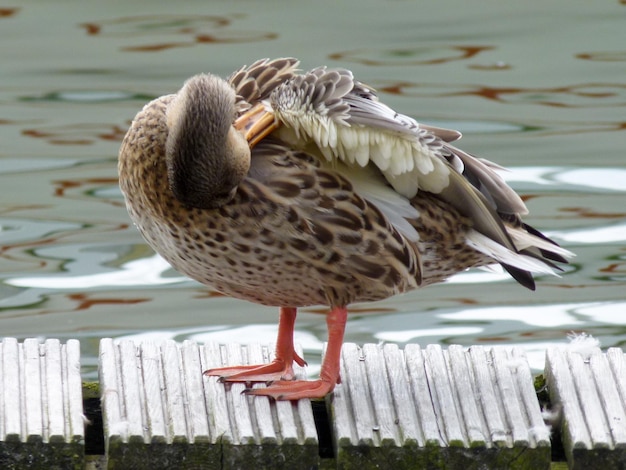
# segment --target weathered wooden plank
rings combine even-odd
[[[16,338],[5,338],[3,341],[2,373],[3,389],[3,399],[4,433],[0,437],[0,441],[7,442],[21,442],[22,438],[21,423],[22,425],[21,414],[23,407],[20,398],[24,396],[20,389],[19,372],[19,346]]]
[[[187,340],[182,345],[182,358],[184,370],[184,376],[186,380],[187,401],[189,433],[191,442],[196,443],[210,443],[210,438],[209,425],[206,418],[207,414],[204,397],[202,391],[202,376],[197,374],[197,370],[204,370],[201,365],[200,352],[197,344]]]
[[[85,419],[83,407],[82,384],[80,356],[80,341],[73,339],[69,339],[62,350],[64,357],[63,363],[64,369],[64,390],[66,402],[66,421],[70,428],[66,430],[68,438],[72,443],[84,444],[85,434]]]
[[[498,447],[511,446],[512,442],[506,428],[504,413],[501,409],[501,401],[497,393],[496,383],[492,375],[493,369],[491,362],[491,358],[482,346],[472,346],[469,350],[469,354],[473,367],[478,399],[483,413],[491,442]]]
[[[397,410],[393,401],[391,389],[389,385],[388,374],[384,356],[383,349],[374,344],[365,344],[362,349],[364,357],[368,360],[362,361],[364,362],[367,379],[370,389],[371,404],[374,414],[375,420],[374,431],[380,446],[397,446],[402,445],[402,440],[398,430],[398,415]]]
[[[512,348],[510,359],[515,361],[515,373],[516,387],[519,393],[519,397],[527,424],[529,433],[529,440],[531,447],[538,447],[547,448],[551,445],[550,434],[550,430],[545,423],[541,411],[537,405],[537,394],[533,382],[527,379],[533,376],[524,352],[518,348]]]
[[[402,445],[414,447],[424,447],[426,440],[420,426],[420,422],[411,393],[409,376],[402,352],[396,344],[386,344],[383,348],[384,354],[383,354],[388,377],[388,383],[391,391],[393,403],[397,406],[402,406],[402,412],[396,415],[397,424],[399,428],[397,431],[401,434],[399,438]]]
[[[422,350],[418,344],[407,344],[404,351],[405,364],[411,386],[411,390],[424,440],[424,445],[436,448],[445,446],[445,439],[440,430],[434,406],[435,401],[432,396],[425,367],[425,360]],[[402,355],[397,355],[395,361],[402,361]]]
[[[516,383],[511,376],[517,369],[517,360],[510,358],[507,351],[503,348],[492,348],[491,353],[492,363],[494,368],[496,381],[498,385],[500,396],[500,401],[506,417],[509,429],[508,433],[510,434],[514,446],[523,448],[529,446],[529,427],[523,416],[522,409],[523,404],[519,400],[518,388]],[[527,380],[533,377],[527,376]]]
[[[172,340],[164,342],[161,346],[161,352],[163,359],[163,383],[164,389],[165,407],[167,411],[168,426],[170,435],[169,440],[173,443],[185,443],[191,440],[187,427],[188,416],[186,412],[187,408],[187,402],[184,391],[184,371],[182,368],[182,362],[180,358],[180,347]]]
[[[214,433],[215,438],[212,440],[203,390],[203,376],[197,372],[203,372],[200,349],[196,343],[186,340],[181,346],[182,374],[184,381],[183,385],[188,438],[189,444],[187,448],[187,460],[194,463],[199,469],[198,462],[205,462],[216,463],[221,454],[213,448],[212,442],[219,439],[218,434]]]
[[[169,441],[169,428],[166,419],[166,413],[164,404],[162,398],[161,390],[164,388],[161,361],[161,356],[159,348],[154,342],[144,342],[141,348],[140,363],[143,380],[143,393],[145,401],[145,407],[147,430],[149,434],[148,438],[149,442],[156,444],[167,444]]]
[[[619,393],[620,400],[623,407],[626,402],[626,358],[623,351],[618,348],[609,348],[606,354],[608,359],[615,383]]]
[[[236,444],[247,444],[252,446],[256,445],[255,438],[255,432],[252,420],[250,407],[248,401],[248,397],[243,393],[247,385],[243,383],[233,383],[227,385],[227,402],[230,406],[231,425],[233,426],[233,434]],[[238,344],[232,343],[227,345],[225,349],[227,365],[249,364],[246,356],[245,360],[243,354],[247,352]],[[247,450],[240,447],[238,449]]]
[[[229,409],[226,397],[226,388],[218,386],[218,377],[206,377],[203,381],[205,400],[207,410],[208,422],[211,436],[219,436],[219,439],[222,444],[235,443],[235,438],[231,427]],[[222,346],[216,343],[210,343],[200,348],[201,360],[201,369],[202,371],[217,367],[225,366],[222,357]]]
[[[99,373],[102,407],[104,432],[106,437],[105,442],[107,447],[106,451],[108,455],[108,447],[114,444],[127,442],[127,428],[122,407],[123,400],[121,396],[121,392],[122,384],[118,377],[118,364],[116,356],[116,347],[111,338],[105,338],[100,341],[99,348]]]
[[[65,438],[65,417],[63,409],[64,404],[62,387],[58,385],[62,383],[61,357],[60,342],[56,339],[51,339],[46,341],[45,372],[45,378],[47,397],[45,411],[48,420],[47,433],[49,442],[63,442]]]
[[[561,406],[566,417],[567,425],[562,431],[564,447],[570,461],[572,460],[572,452],[576,449],[592,449],[592,443],[579,402],[573,379],[564,350],[557,348],[548,348],[546,355],[546,365],[545,373],[552,404],[556,406]]]
[[[476,395],[473,388],[473,377],[470,376],[470,372],[466,358],[466,354],[462,347],[458,345],[451,345],[448,349],[448,361],[451,372],[450,383],[451,387],[456,390],[459,416],[465,425],[465,432],[469,445],[473,447],[479,447],[491,446],[491,442],[483,432],[484,427],[483,418],[479,412],[480,403],[473,399]]]
[[[352,403],[352,409],[349,416],[358,415],[359,419],[354,420],[356,444],[360,446],[372,447],[379,442],[375,440],[374,429],[376,425],[368,391],[369,387],[364,369],[365,356],[361,349],[357,345],[350,343],[346,343],[342,349],[342,361],[341,376],[346,378],[346,387],[349,391]]]
[[[444,355],[443,349],[438,345],[428,345],[424,351],[426,372],[433,399],[433,404],[436,410],[440,431],[446,438],[447,446],[458,447],[468,447],[468,443],[463,428],[460,418],[460,414],[457,408],[459,405],[452,390],[447,361]]]
[[[612,448],[611,435],[607,431],[608,427],[606,422],[604,413],[601,407],[598,391],[594,382],[589,365],[590,359],[588,358],[583,359],[582,355],[574,353],[567,356],[574,383],[579,396],[579,402],[588,428],[592,443],[593,448]],[[593,354],[602,354],[598,348]]]
[[[35,338],[29,338],[24,340],[23,344],[24,360],[23,373],[24,371],[24,386],[25,390],[29,390],[30,396],[30,401],[25,408],[25,437],[27,442],[42,442],[44,433],[42,415],[43,412],[42,401],[43,403],[42,390],[40,360],[40,342]]]
[[[145,441],[147,432],[145,412],[145,403],[143,400],[143,385],[140,381],[140,370],[137,366],[137,362],[138,352],[131,341],[121,341],[116,349],[120,367],[122,388],[121,391],[126,420],[125,424],[127,431],[127,441],[130,443],[135,442],[142,445]]]
[[[566,347],[548,348],[545,373],[553,406],[562,410],[561,431],[565,451],[570,467],[576,469],[595,468],[612,469],[623,468],[626,461],[626,416],[625,401],[626,380],[624,376],[624,352],[618,349],[610,349],[605,355],[596,347],[584,351]]]
[[[28,338],[22,344],[13,338],[4,338],[0,345],[0,468],[82,468],[84,457],[84,428],[82,420],[82,398],[79,359],[79,343],[71,339],[66,345],[53,338],[42,344],[36,339]]]
[[[523,355],[502,349],[497,351],[478,348],[470,352],[457,345],[444,350],[439,345],[430,345],[423,351],[416,345],[407,345],[404,354],[395,346],[365,345],[361,348],[352,344],[344,344],[342,352],[342,382],[336,388],[330,404],[338,468],[358,468],[364,470],[379,468],[494,468],[547,469],[550,465],[550,440],[529,439],[531,426],[542,426],[543,430],[532,431],[544,436],[549,432],[541,420],[538,400],[528,400],[528,390],[519,390],[520,380],[525,380],[532,388],[532,376]]]
[[[612,439],[611,447],[626,447],[626,414],[624,408],[624,403],[620,398],[615,379],[611,374],[607,358],[605,354],[592,354],[589,359],[589,365],[593,378],[597,385],[597,390],[600,401],[600,406],[604,412],[606,420],[606,425]]]
[[[172,342],[135,344],[129,341],[114,342],[107,338],[101,342],[101,374],[103,413],[109,468],[155,467],[170,468],[186,467],[215,469],[220,468],[313,468],[319,464],[317,437],[309,400],[275,404],[266,397],[250,397],[241,393],[247,385],[241,383],[223,384],[215,377],[203,377],[202,371],[212,367],[269,361],[272,355],[269,349],[260,345],[242,346],[236,344],[199,346],[187,340],[182,345]],[[137,421],[131,425],[129,419]]]

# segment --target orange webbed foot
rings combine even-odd
[[[311,381],[300,380],[284,381],[276,381],[270,384],[266,387],[248,388],[243,391],[248,395],[257,396],[266,396],[278,400],[296,400],[308,398],[309,399],[323,398],[334,389],[335,384],[328,381],[319,379]]]
[[[209,376],[218,376],[221,382],[254,382],[287,381],[293,380],[295,377],[292,364],[294,362],[302,367],[306,366],[306,362],[294,352],[292,361],[288,361],[278,358],[267,364],[233,366],[214,368],[204,371],[202,375]]]

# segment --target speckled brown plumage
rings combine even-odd
[[[120,161],[120,182],[131,216],[150,245],[163,247],[159,252],[177,270],[228,295],[267,305],[296,307],[319,304],[344,305],[357,301],[379,300],[419,286],[421,278],[416,247],[394,229],[377,208],[354,192],[349,180],[325,167],[319,159],[301,151],[285,151],[279,142],[269,139],[255,147],[248,177],[243,180],[230,203],[218,209],[204,210],[185,206],[174,197],[168,185],[163,150],[167,131],[163,112],[171,96],[150,103],[134,121],[123,144],[123,153],[129,157]],[[425,245],[420,250],[428,251],[429,247]]]

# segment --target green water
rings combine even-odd
[[[172,271],[147,248],[128,218],[117,184],[116,165],[118,147],[130,120],[148,99],[177,90],[186,78],[201,71],[224,75],[261,57],[296,56],[306,69],[322,64],[351,68],[359,79],[379,89],[382,101],[422,122],[457,128],[465,134],[460,147],[511,168],[506,179],[525,197],[531,213],[526,219],[578,255],[561,277],[542,277],[534,294],[505,276],[476,271],[456,276],[450,282],[377,303],[353,305],[346,341],[521,345],[527,351],[533,367],[542,368],[544,347],[565,340],[569,331],[586,331],[600,339],[603,346],[621,346],[626,338],[626,119],[626,3],[615,1],[496,2],[447,0],[436,2],[389,1],[313,2],[200,1],[170,2],[95,2],[22,0],[19,7],[0,7],[0,332],[2,336],[76,338],[81,339],[85,377],[94,378],[98,341],[102,336],[209,341],[274,341],[276,310],[218,296]],[[295,339],[303,345],[314,375],[325,334],[323,308],[302,309]]]

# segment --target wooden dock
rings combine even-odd
[[[402,350],[395,345],[345,344],[342,351],[342,382],[325,401],[274,402],[264,397],[243,396],[244,384],[220,384],[215,377],[203,377],[203,369],[230,364],[269,362],[273,349],[266,345],[201,345],[191,342],[140,343],[103,339],[100,344],[99,387],[95,393],[80,382],[79,342],[4,339],[0,344],[0,468],[59,469],[72,468],[149,469],[172,468],[209,469],[444,469],[544,469],[568,467],[554,462],[560,451],[569,468],[626,469],[626,358],[620,349],[576,349],[565,346],[547,350],[545,375],[551,409],[549,413],[542,410],[524,353],[514,348],[474,346],[470,348],[408,345]],[[548,413],[553,430],[543,421]]]

